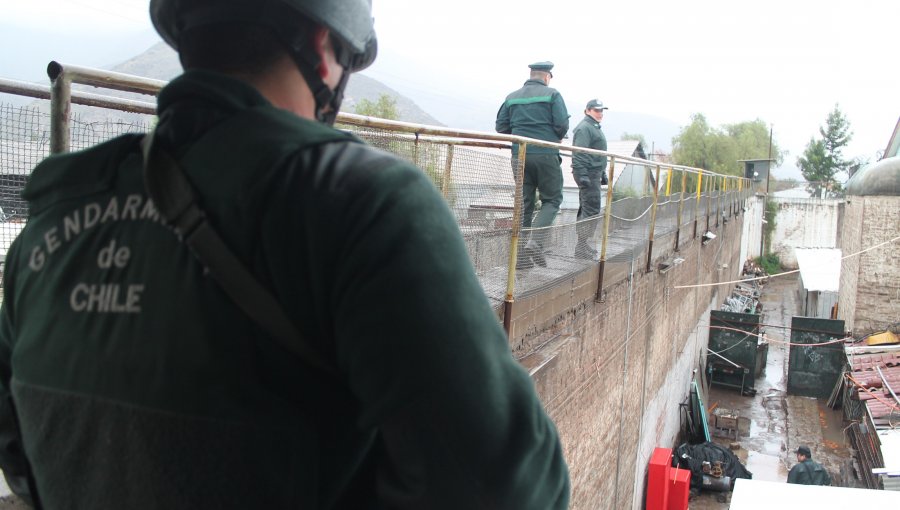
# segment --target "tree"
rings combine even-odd
[[[396,100],[388,94],[381,94],[378,99],[374,102],[367,99],[361,99],[356,105],[354,109],[356,114],[390,120],[398,120],[399,116],[397,108]]]
[[[769,157],[769,129],[765,122],[760,119],[716,127],[710,126],[703,114],[693,114],[691,124],[683,128],[673,140],[673,157],[676,164],[696,167],[720,173],[734,175],[742,175],[743,170],[737,161],[743,159],[764,159]],[[772,144],[772,156],[776,164],[781,164],[784,154],[773,139]]]
[[[833,196],[843,189],[836,177],[838,173],[850,171],[853,167],[859,165],[860,161],[844,159],[842,151],[852,138],[849,122],[836,104],[834,108],[827,117],[825,126],[819,128],[820,139],[811,138],[802,156],[798,157],[797,162],[803,176],[808,181],[807,188],[813,196]]]

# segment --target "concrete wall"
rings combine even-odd
[[[746,218],[743,223],[740,256],[739,260],[743,262],[750,258],[755,258],[760,256],[760,252],[762,231],[762,221],[764,210],[764,196],[758,195],[750,198],[745,201],[745,206],[748,210],[744,213]]]
[[[721,301],[717,288],[726,293],[731,285],[678,288],[687,285],[736,280],[741,266],[741,242],[746,216],[742,214],[711,228],[718,237],[705,246],[691,236],[692,228],[682,232],[678,256],[685,260],[662,273],[656,269],[659,262],[673,258],[674,234],[658,238],[652,272],[646,272],[646,249],[632,261],[606,265],[602,303],[595,300],[599,271],[597,266],[573,276],[558,286],[515,302],[512,314],[512,349],[531,373],[543,401],[560,432],[573,484],[572,510],[584,510],[642,508],[648,458],[656,446],[673,447],[680,428],[679,404],[686,398],[692,373],[705,351],[708,321],[703,322],[711,305]]]
[[[858,252],[891,240],[900,235],[900,197],[864,197],[850,196],[846,203],[841,239],[841,249],[845,258],[842,262],[839,298],[839,318],[844,320],[847,328],[855,335],[863,335],[881,331],[900,320],[900,240],[854,256]]]
[[[771,198],[778,206],[775,230],[773,234],[771,251],[778,254],[783,266],[788,269],[798,269],[798,264],[793,248],[839,248],[840,230],[844,201],[840,199],[786,198]]]

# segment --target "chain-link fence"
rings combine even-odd
[[[452,130],[341,114],[336,127],[352,132],[372,145],[400,156],[424,170],[440,192],[457,219],[473,265],[488,297],[497,305],[549,287],[599,262],[602,280],[604,265],[631,264],[659,238],[673,233],[682,241],[700,236],[738,210],[736,204],[752,192],[739,177],[711,174],[695,169],[643,160],[627,155],[610,154],[610,188],[605,188],[600,215],[576,222],[578,187],[564,188],[564,203],[552,226],[541,229],[521,229],[522,203],[522,179],[514,179],[515,172],[523,172],[523,164],[513,168],[510,144],[556,145],[507,135]],[[74,115],[65,126],[65,116],[51,117],[46,107],[1,107],[0,112],[0,189],[4,214],[0,238],[5,249],[21,228],[28,211],[19,194],[33,167],[48,154],[54,137],[58,148],[67,146],[51,133],[69,133],[68,149],[85,148],[124,132],[146,132],[151,126],[152,116],[143,121],[107,119],[86,121]],[[78,83],[78,77],[87,77],[83,83],[96,83],[96,76],[102,76],[104,85],[115,89],[117,78],[128,84],[126,90],[153,90],[159,82],[76,67],[68,80]],[[517,254],[521,254],[527,240],[535,235],[543,239],[544,265],[516,269]],[[581,259],[575,252],[579,236],[586,232],[597,257]],[[557,146],[564,158],[571,158],[572,152],[586,150],[569,146]],[[59,81],[66,71],[58,65]]]

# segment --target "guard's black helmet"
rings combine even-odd
[[[269,25],[281,33],[288,32],[291,27],[284,26],[287,21],[278,15],[279,10],[272,7],[288,7],[315,23],[326,27],[341,44],[336,53],[339,62],[349,72],[358,71],[367,67],[374,61],[377,51],[377,44],[371,12],[371,0],[154,0],[150,1],[150,15],[154,26],[161,36],[169,45],[178,50],[181,35],[192,28],[204,25],[227,22],[254,22]]]

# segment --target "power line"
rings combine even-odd
[[[762,280],[798,273],[801,270],[797,269],[772,275],[757,277],[714,283],[704,284],[682,285],[671,287],[676,289],[706,287],[722,285],[742,283],[751,281]],[[876,249],[880,247],[900,240],[900,236],[848,255],[842,257],[841,260],[860,255],[861,254]]]

